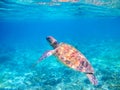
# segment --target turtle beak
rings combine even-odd
[[[49,36],[45,39],[51,44],[52,44],[54,40],[55,39],[51,36]]]
[[[51,36],[47,36],[49,37],[46,37],[46,40],[54,47],[56,44],[57,46],[57,40]]]

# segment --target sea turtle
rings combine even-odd
[[[49,36],[46,38],[47,40],[54,49],[52,50],[50,50],[44,53],[37,62],[36,64],[39,63],[39,62],[47,57],[51,56],[52,55],[56,55],[54,56],[59,57],[57,58],[67,66],[75,70],[82,72],[86,74],[90,81],[93,85],[97,85],[98,83],[98,82],[94,74],[94,72],[93,68],[90,63],[82,53],[72,46],[68,44],[61,42],[63,43],[58,43],[56,39],[51,36]]]

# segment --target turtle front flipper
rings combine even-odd
[[[86,74],[90,81],[93,85],[98,85],[98,82],[94,74],[92,73],[88,73]]]
[[[46,51],[39,59],[36,63],[31,66],[33,67],[39,63],[39,62],[48,57],[54,54],[55,50],[48,50],[50,51]]]

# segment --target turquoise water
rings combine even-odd
[[[120,88],[120,28],[120,4],[119,0],[105,0],[107,1],[101,0],[97,1],[93,0],[86,1],[82,0],[80,2],[74,3],[69,2],[65,3],[55,2],[49,2],[49,0],[46,0],[44,4],[39,0],[0,0],[0,89],[3,90],[119,90]],[[31,65],[36,62],[45,51],[53,49],[46,40],[46,37],[50,35],[54,36],[59,42],[64,42],[68,43],[72,45],[82,52],[88,59],[91,63],[95,70],[95,74],[98,80],[98,85],[96,86],[92,85],[87,78],[84,73],[78,72],[71,69],[60,63],[56,57],[52,56],[47,58],[41,62],[35,67],[31,69]]]
[[[120,15],[120,1],[118,0],[80,0],[79,2],[69,3],[71,2],[67,3],[55,2],[51,2],[51,0],[0,0],[0,19],[4,21],[7,20],[7,21],[10,20],[10,21],[17,20],[19,21],[24,20],[30,21],[37,20],[60,19],[74,19],[83,18],[90,17],[88,18],[95,17],[119,17]]]

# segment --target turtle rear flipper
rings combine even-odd
[[[46,51],[40,58],[37,62],[32,65],[32,67],[33,67],[39,63],[39,62],[48,57],[52,55],[53,55],[55,50],[48,50],[50,51]]]
[[[96,78],[93,73],[89,73],[87,74],[86,74],[90,81],[93,85],[97,85],[98,83],[97,79]]]

